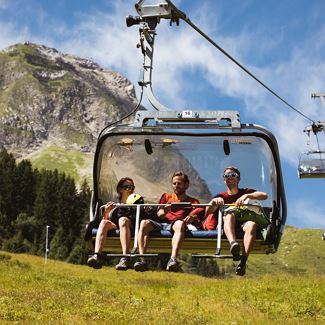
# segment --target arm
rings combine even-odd
[[[204,214],[208,215],[215,212],[218,208],[219,207],[224,205],[224,201],[223,198],[219,197],[215,197],[217,198],[213,198],[209,203],[210,206],[207,206],[206,209],[206,213]]]
[[[269,197],[268,196],[267,193],[259,191],[256,191],[252,193],[248,193],[243,195],[239,198],[237,199],[236,204],[237,205],[244,205],[244,201],[247,199],[265,200]]]
[[[188,215],[184,218],[185,223],[190,224],[194,224],[198,222],[202,219],[202,217],[200,218],[205,210],[204,208],[199,208],[193,208]],[[199,201],[198,201],[194,203],[197,204],[199,204]]]
[[[163,207],[158,209],[157,214],[158,218],[160,219],[164,219],[166,218],[166,214],[170,211],[171,207],[170,203],[169,205],[168,203],[167,205]]]
[[[110,213],[115,206],[115,203],[113,202],[109,202],[107,203],[102,207],[102,211],[103,219],[108,220],[110,219]]]
[[[157,217],[160,219],[164,219],[166,218],[166,214],[170,211],[171,207],[171,205],[167,203],[166,194],[164,193],[161,197],[159,201],[159,204],[167,204],[164,207],[160,207],[157,212]]]

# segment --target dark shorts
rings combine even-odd
[[[136,217],[136,212],[135,208],[131,207],[132,208],[122,208],[116,207],[118,208],[113,209],[110,215],[110,219],[119,229],[119,219],[123,217],[125,217],[129,219],[131,221],[133,228],[135,227]],[[142,220],[148,218],[148,214],[143,210],[141,210],[140,213],[140,220]]]
[[[174,233],[173,226],[175,222],[182,219],[175,220],[170,223],[163,222],[159,222],[155,220],[149,219],[148,219],[154,227],[155,228],[151,231],[160,231],[164,230],[169,231],[172,233]],[[191,230],[188,227],[188,225],[184,225],[186,226],[186,231]]]
[[[159,231],[164,230],[171,231],[172,224],[167,223],[163,222],[159,222],[155,220],[149,219],[147,220],[150,221],[154,228],[152,231]]]

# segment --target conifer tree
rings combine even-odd
[[[16,215],[23,212],[31,215],[34,204],[35,198],[35,190],[36,176],[31,165],[30,161],[26,160],[22,160],[17,166],[16,168],[14,180],[14,189],[15,213]]]
[[[14,202],[14,184],[13,180],[15,175],[16,165],[13,155],[8,153],[4,148],[0,152],[0,213],[2,214],[2,218],[3,226],[6,232],[12,233],[12,224],[15,219]]]

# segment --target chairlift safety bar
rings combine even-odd
[[[135,207],[136,205],[136,215],[135,230],[133,247],[131,251],[135,253],[138,247],[138,246],[136,238],[138,237],[139,228],[140,224],[140,209],[142,206],[145,207],[163,207],[167,205],[165,204],[126,204],[116,203],[115,206],[120,207]],[[218,214],[218,224],[217,228],[218,232],[217,236],[217,240],[216,255],[219,255],[221,250],[221,243],[222,221],[222,209],[219,209]],[[187,207],[203,207],[212,206],[209,204],[193,204],[189,202],[177,202],[169,204],[172,206],[177,206],[178,208]],[[118,254],[118,255],[114,254],[109,256],[125,256],[122,254],[123,255]],[[107,205],[103,205],[99,208],[102,210]],[[135,254],[131,254],[130,256],[132,255],[133,256]]]
[[[122,256],[135,256],[139,257],[144,256],[157,256],[157,254],[150,254],[140,255],[134,253],[137,251],[138,245],[137,241],[140,223],[140,207],[164,207],[169,204],[132,204],[116,203],[115,206],[118,207],[136,207],[136,215],[135,230],[132,252],[131,254],[110,254],[107,256],[113,256],[117,257]],[[219,256],[221,252],[222,228],[223,220],[222,215],[223,217],[223,208],[231,206],[235,206],[237,204],[224,204],[222,208],[218,209],[218,216],[217,235],[217,239],[215,257]],[[211,204],[193,204],[190,202],[174,202],[170,203],[171,209],[176,208],[176,209],[189,208],[205,207],[212,206]],[[245,206],[258,206],[260,205],[249,204],[245,204]],[[101,205],[100,210],[104,209],[107,205]],[[199,255],[195,257],[200,257]]]

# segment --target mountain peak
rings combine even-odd
[[[119,73],[104,69],[92,60],[62,53],[55,49],[42,45],[26,42],[13,45],[0,52],[0,145],[6,147],[18,157],[22,157],[38,149],[46,143],[53,141],[75,149],[85,150],[86,147],[93,151],[97,137],[102,128],[112,121],[120,118],[130,112],[136,102],[134,87],[130,81]]]

